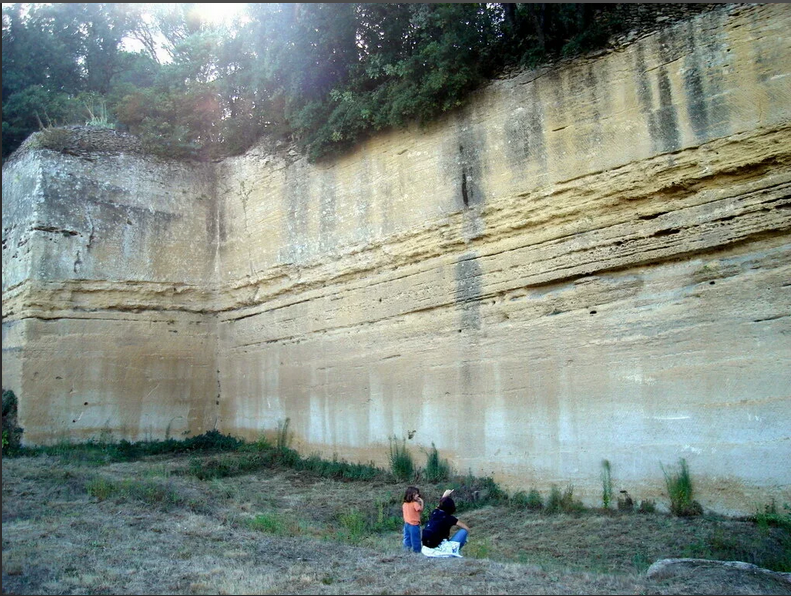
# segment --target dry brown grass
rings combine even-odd
[[[646,579],[645,570],[651,562],[666,557],[699,556],[741,548],[752,557],[774,557],[773,549],[782,548],[783,529],[760,529],[753,522],[708,518],[679,519],[660,514],[588,513],[550,516],[491,505],[459,514],[473,528],[464,559],[438,560],[400,551],[400,529],[362,537],[346,532],[339,516],[351,510],[369,518],[398,512],[403,485],[384,482],[337,482],[287,470],[269,470],[207,482],[173,472],[187,469],[187,457],[149,458],[143,461],[92,466],[44,456],[3,459],[2,593],[27,594],[689,594],[791,594],[791,586],[757,574],[726,575],[712,570],[658,582]],[[250,525],[257,515],[277,524],[265,532]],[[422,485],[430,501],[438,497],[443,487]],[[110,494],[101,493],[108,486],[123,487]]]

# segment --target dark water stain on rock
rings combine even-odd
[[[660,153],[674,151],[680,147],[680,141],[676,109],[673,103],[673,94],[671,82],[665,67],[661,66],[656,69],[658,97],[654,97],[651,75],[647,70],[644,54],[642,46],[638,46],[636,53],[636,62],[635,69],[637,78],[638,102],[647,122],[653,153]]]
[[[480,306],[482,273],[478,260],[478,255],[474,251],[461,256],[457,262],[455,272],[456,288],[455,297],[457,306],[461,309],[461,330],[479,330],[481,326]]]
[[[546,142],[544,131],[544,110],[538,94],[537,81],[534,81],[529,87],[523,101],[514,105],[510,116],[505,123],[504,134],[506,141],[506,154],[511,170],[520,171],[526,166],[528,162],[537,164],[541,170],[546,170],[547,160]]]

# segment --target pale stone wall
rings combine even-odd
[[[788,30],[791,12],[785,5],[766,5],[708,14],[607,55],[494,83],[462,111],[429,128],[380,135],[343,158],[321,165],[256,151],[224,163],[219,169],[220,261],[229,290],[219,295],[221,429],[251,438],[289,417],[299,450],[386,463],[389,437],[406,438],[417,458],[434,443],[459,471],[491,474],[514,489],[571,485],[588,503],[599,503],[601,461],[610,460],[616,489],[661,500],[664,491],[662,469],[686,458],[699,485],[702,503],[737,508],[770,498],[789,499],[791,381],[789,215],[791,86]]]
[[[207,314],[215,275],[216,215],[212,170],[146,157],[130,151],[97,152],[87,155],[25,148],[3,168],[3,386],[19,394],[19,423],[24,429],[23,441],[30,444],[55,442],[64,438],[96,438],[105,430],[114,437],[134,440],[201,433],[216,423],[217,386],[214,317]]]
[[[212,166],[158,161],[130,150],[85,156],[43,151],[20,152],[3,169],[3,385],[17,390],[25,442],[50,442],[62,436],[95,436],[104,428],[130,439],[196,434],[212,428],[251,439],[289,417],[299,450],[385,464],[390,437],[405,438],[417,459],[433,443],[458,471],[492,475],[511,489],[567,487],[589,504],[600,504],[602,459],[611,461],[615,490],[664,501],[662,468],[687,458],[703,507],[751,513],[759,503],[791,501],[791,340],[791,115],[790,10],[785,4],[720,8],[610,53],[495,82],[475,96],[468,107],[426,128],[381,134],[341,158],[320,164],[262,147]]]

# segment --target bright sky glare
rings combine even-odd
[[[201,14],[209,21],[215,23],[220,23],[224,21],[229,21],[242,11],[245,3],[200,3],[195,5]]]

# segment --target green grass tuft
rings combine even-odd
[[[391,472],[396,479],[400,481],[409,481],[414,478],[416,469],[412,456],[406,446],[406,440],[402,439],[400,443],[395,436],[390,439],[390,450],[389,459]]]
[[[544,512],[548,514],[569,513],[581,513],[585,508],[581,501],[573,499],[573,485],[569,485],[562,493],[557,486],[552,486]]]
[[[613,491],[612,490],[612,485],[611,466],[609,460],[602,460],[602,470],[601,474],[602,484],[602,504],[604,509],[609,509],[612,502]]]
[[[427,454],[427,461],[424,473],[425,479],[429,482],[435,483],[445,481],[451,476],[452,470],[448,461],[444,459],[440,459],[439,454],[433,442],[430,450]]]
[[[691,477],[686,460],[682,458],[679,462],[679,472],[669,472],[662,466],[668,493],[670,500],[670,509],[673,514],[680,517],[685,517],[701,515],[703,512],[702,507],[698,502],[693,499],[693,486]]]
[[[511,505],[519,509],[524,509],[532,511],[539,511],[543,509],[543,500],[538,490],[534,488],[528,492],[522,491],[517,492],[511,497],[510,501]]]

